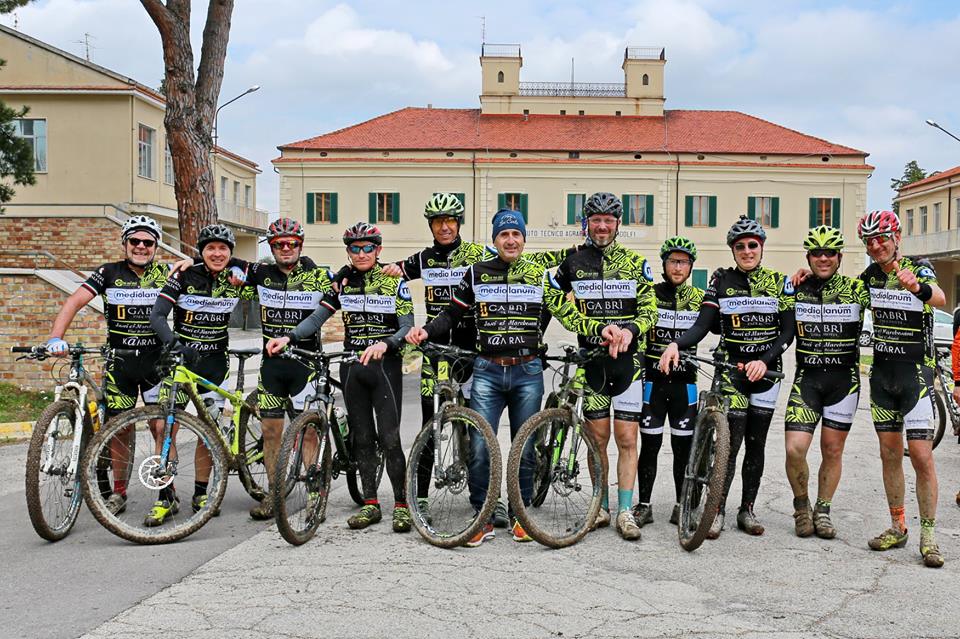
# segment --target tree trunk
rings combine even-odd
[[[164,83],[166,92],[165,126],[172,159],[180,235],[183,248],[189,252],[196,246],[197,235],[202,227],[217,222],[216,193],[211,155],[213,121],[222,80],[234,0],[210,0],[204,29],[200,63],[195,77],[194,59],[190,38],[190,0],[140,0],[157,27],[161,37],[165,67]]]

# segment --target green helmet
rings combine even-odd
[[[434,195],[427,203],[424,210],[424,217],[429,220],[438,217],[454,217],[459,223],[463,222],[464,207],[455,194],[451,193],[441,192]]]
[[[677,251],[685,253],[690,257],[692,261],[696,261],[697,257],[697,250],[695,244],[687,238],[680,236],[674,236],[665,240],[660,249],[661,260],[666,260],[668,255],[672,252]]]
[[[831,249],[841,251],[844,247],[844,241],[843,236],[839,229],[829,226],[823,225],[811,229],[807,235],[803,243],[803,247],[808,251],[818,249]]]

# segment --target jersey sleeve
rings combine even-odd
[[[569,273],[570,267],[570,263],[567,258],[560,263],[556,273],[555,280],[563,292],[568,293],[572,290],[572,281]]]
[[[605,324],[603,324],[580,313],[574,304],[569,300],[552,275],[545,271],[543,275],[543,300],[548,310],[567,330],[585,336],[600,336]]]
[[[935,271],[931,263],[923,258],[914,262],[915,270],[914,268],[915,275],[919,283],[935,286],[939,286]]]
[[[719,309],[719,300],[717,292],[720,285],[720,281],[723,271],[722,269],[716,269],[712,275],[707,289],[705,291],[701,303],[702,306],[711,306]]]
[[[160,296],[175,304],[182,292],[183,288],[183,271],[178,271],[180,272],[173,273],[168,277],[166,283],[159,293]]]
[[[576,247],[571,247],[557,250],[549,250],[536,252],[524,253],[524,258],[533,263],[548,269],[556,267],[562,263],[568,256],[575,253],[577,249]]]
[[[398,263],[403,273],[404,278],[409,281],[413,280],[420,279],[421,275],[421,252],[418,252],[410,256],[403,261]]]
[[[637,287],[636,302],[637,315],[632,325],[637,329],[634,338],[645,334],[656,322],[658,313],[655,292],[653,284],[653,272],[649,262],[644,258],[639,258],[640,264],[640,273],[636,274]]]
[[[341,304],[337,293],[331,290],[325,293],[322,299],[320,300],[319,305],[328,309],[332,314],[341,308]]]
[[[81,285],[96,296],[103,295],[106,289],[106,284],[110,277],[108,273],[110,265],[104,264],[94,271]]]

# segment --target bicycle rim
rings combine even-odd
[[[678,531],[679,543],[686,551],[693,551],[702,544],[717,514],[723,495],[729,449],[729,430],[725,415],[720,411],[708,409],[700,414],[695,427],[694,438],[681,491]]]
[[[49,541],[58,541],[67,535],[75,523],[82,499],[79,472],[72,473],[68,472],[74,441],[75,404],[67,400],[60,400],[46,407],[37,420],[28,448],[25,479],[25,493],[29,517],[37,535]]]
[[[428,454],[431,441],[435,439],[433,421],[428,422],[417,436],[409,454],[406,471],[406,495],[415,528],[430,543],[438,547],[451,548],[465,544],[489,521],[498,496],[502,475],[502,463],[499,447],[491,428],[478,413],[465,407],[447,404],[438,415],[440,427],[439,441],[434,442],[434,460],[427,489],[428,496],[425,504],[417,499],[420,486],[418,471],[422,458]],[[470,474],[471,451],[485,451],[489,458],[489,474],[481,479]],[[470,502],[471,491],[475,492],[485,484],[488,489],[485,501],[477,508]]]
[[[345,443],[349,450],[353,461],[352,466],[345,471],[348,491],[352,499],[357,505],[362,506],[366,503],[363,495],[362,484],[360,480],[356,452],[353,447],[352,440],[349,435]],[[382,451],[376,443],[376,453],[377,462],[375,483],[378,488],[381,482],[384,469],[384,461]]]
[[[178,425],[175,441],[166,465],[162,465],[149,424],[157,419],[162,425],[165,411],[157,406],[146,406],[125,412],[109,421],[85,450],[81,466],[85,501],[97,520],[114,534],[130,541],[146,544],[165,543],[184,538],[199,529],[211,518],[223,499],[228,471],[225,451],[217,434],[194,416],[178,410],[175,414]],[[96,465],[99,456],[110,451],[114,453],[109,474],[114,486],[118,477],[125,478],[127,502],[122,512],[112,513],[97,487]],[[194,513],[191,501],[198,470],[197,462],[208,459],[210,464],[206,505]],[[172,487],[176,497],[161,523],[149,525],[146,518],[162,495],[161,489],[168,493]]]
[[[264,447],[261,421],[258,412],[252,412],[242,405],[239,421],[239,441],[238,460],[240,465],[238,471],[242,485],[251,498],[259,502],[267,495],[267,471],[264,459]],[[258,394],[255,390],[246,397],[246,404],[257,409]]]
[[[600,456],[597,444],[586,429],[576,431],[568,408],[543,410],[530,418],[521,428],[513,442],[509,457],[507,473],[508,492],[517,517],[528,534],[541,544],[554,548],[567,547],[579,541],[588,532],[600,509],[606,469]],[[541,486],[543,497],[539,504],[534,501],[537,471],[545,474]]]
[[[313,537],[318,526],[324,521],[330,488],[332,461],[329,427],[325,417],[317,413],[304,413],[290,424],[283,437],[278,457],[276,471],[271,491],[278,529],[282,537],[291,545],[301,545]]]

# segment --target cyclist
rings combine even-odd
[[[540,314],[545,306],[566,328],[581,334],[602,337],[610,343],[611,355],[626,350],[633,335],[613,324],[605,325],[582,315],[568,299],[543,266],[521,258],[526,238],[526,229],[522,215],[516,211],[502,208],[493,218],[493,242],[499,257],[470,266],[453,292],[449,306],[424,327],[411,330],[407,337],[408,342],[418,345],[423,341],[444,335],[459,323],[468,310],[473,309],[477,330],[476,334],[478,357],[475,361],[471,407],[482,415],[496,432],[504,407],[509,409],[511,437],[515,436],[523,422],[540,409],[543,395],[543,366],[539,358],[542,341]],[[478,512],[488,496],[489,454],[480,438],[471,432],[470,481],[470,501]],[[490,521],[466,546],[474,547],[494,538],[493,525]],[[532,540],[519,522],[514,519],[512,531],[514,540],[523,542]],[[532,497],[532,477],[520,478],[525,501]]]
[[[337,292],[328,292],[321,301],[320,307],[287,335],[269,340],[266,347],[269,355],[277,354],[291,342],[305,339],[315,334],[324,322],[338,310],[343,310],[344,350],[361,353],[359,362],[340,368],[350,432],[357,456],[365,505],[347,521],[350,528],[362,529],[383,520],[378,498],[376,440],[378,440],[395,499],[392,522],[394,532],[406,532],[411,529],[412,520],[405,498],[405,462],[399,431],[402,401],[402,348],[404,336],[413,325],[413,308],[407,284],[400,278],[386,275],[378,261],[382,248],[382,236],[378,227],[359,221],[345,231],[343,238],[350,264]]]
[[[696,247],[687,237],[676,236],[666,239],[659,250],[663,266],[663,281],[654,286],[658,315],[656,325],[650,330],[645,355],[643,405],[640,426],[641,445],[638,460],[638,504],[633,512],[638,526],[653,522],[651,498],[657,471],[657,457],[663,441],[664,424],[669,416],[673,462],[672,466],[676,500],[669,520],[673,525],[679,522],[679,501],[687,461],[691,446],[697,406],[697,369],[691,366],[676,370],[669,376],[664,375],[657,366],[661,354],[668,344],[693,325],[699,312],[704,294],[702,290],[687,283],[698,255]]]
[[[763,472],[766,437],[775,407],[780,384],[762,378],[768,370],[782,370],[781,356],[793,340],[795,329],[793,284],[783,274],[760,266],[766,234],[759,222],[742,215],[727,232],[727,244],[731,248],[736,266],[715,271],[703,299],[700,312],[693,326],[668,345],[660,360],[660,369],[666,373],[679,364],[679,349],[691,347],[703,339],[714,323],[719,320],[721,342],[719,347],[729,361],[738,364],[738,373],[723,372],[723,392],[729,399],[730,452],[723,501],[707,537],[715,540],[723,529],[726,499],[735,473],[737,453],[745,440],[745,453],[741,471],[742,497],[737,517],[737,527],[751,535],[763,535],[764,528],[753,511]]]
[[[861,330],[864,309],[870,305],[870,299],[862,280],[839,274],[844,240],[840,230],[829,226],[820,226],[810,230],[803,244],[812,275],[797,286],[795,311],[797,334],[796,356],[797,368],[785,415],[786,473],[794,495],[795,534],[800,537],[816,536],[826,539],[835,538],[836,530],[830,518],[830,508],[841,474],[844,445],[855,415],[860,393],[859,350],[857,339]],[[807,481],[809,470],[806,459],[817,424],[822,419],[823,425],[820,442],[822,460],[818,475],[818,491],[814,509],[809,502]]]
[[[184,363],[190,370],[217,385],[222,385],[228,374],[227,350],[229,345],[228,321],[241,295],[241,287],[230,283],[229,278],[236,263],[231,258],[236,242],[233,232],[223,224],[213,224],[200,229],[197,247],[203,261],[182,272],[172,274],[158,296],[150,317],[150,324],[164,346],[184,355]],[[208,481],[212,463],[209,451],[204,446],[197,446],[195,452],[196,476],[191,505],[195,513],[206,506]],[[180,500],[171,484],[162,490],[144,521],[145,526],[161,526],[168,516],[179,512]],[[211,390],[200,394],[215,418],[224,406],[224,399]],[[177,408],[185,408],[188,398],[185,392],[179,391],[176,398]],[[168,327],[167,316],[174,309],[173,331]],[[154,428],[154,434],[160,446],[160,428]],[[165,388],[161,386],[160,401],[164,401]]]
[[[951,364],[952,373],[955,385],[953,391],[953,399],[960,406],[960,305],[954,310],[953,321],[953,339],[951,345]],[[960,491],[958,491],[955,500],[958,506],[960,506]]]
[[[160,379],[155,370],[161,346],[149,322],[149,315],[159,292],[168,276],[171,267],[155,261],[161,234],[161,226],[153,219],[140,214],[126,219],[121,231],[121,242],[125,252],[123,260],[102,265],[69,297],[55,319],[47,344],[47,352],[58,357],[68,353],[68,345],[63,337],[77,313],[97,296],[102,296],[107,325],[109,347],[140,350],[139,356],[114,359],[105,371],[106,419],[110,418],[134,407],[139,395],[146,404],[157,403]],[[127,462],[127,447],[111,443],[111,453],[115,467],[113,493],[107,498],[107,506],[114,515],[123,512],[126,506],[126,472],[120,472]],[[178,261],[175,270],[186,264]]]
[[[862,217],[858,225],[858,234],[873,262],[860,276],[869,292],[874,318],[873,350],[874,360],[870,381],[871,413],[880,444],[884,486],[891,516],[891,528],[869,541],[869,548],[880,551],[905,546],[908,536],[904,515],[903,431],[905,431],[911,462],[916,473],[916,490],[920,513],[920,552],[927,567],[941,567],[945,560],[934,538],[938,487],[932,448],[934,434],[932,404],[935,349],[933,339],[933,307],[944,305],[946,298],[928,261],[900,255],[901,227],[899,217],[891,211],[873,211]]]
[[[636,478],[637,428],[643,403],[643,368],[640,359],[646,332],[654,323],[656,310],[652,282],[652,270],[646,259],[616,241],[623,209],[621,200],[611,193],[601,192],[590,196],[584,204],[583,213],[590,242],[566,258],[557,269],[556,281],[565,293],[573,293],[575,303],[585,316],[604,322],[611,322],[634,332],[630,352],[616,363],[604,359],[591,362],[579,369],[577,374],[584,385],[584,415],[591,433],[597,441],[604,468],[607,468],[606,453],[611,433],[610,414],[613,409],[613,432],[618,451],[617,473],[618,495],[617,531],[625,540],[639,540],[641,533],[632,513],[633,487]],[[604,478],[594,478],[604,486],[602,507],[595,523],[596,527],[610,525],[608,481]],[[577,336],[581,347],[596,347],[602,339],[581,334]]]

